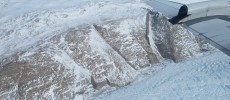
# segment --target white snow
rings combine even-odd
[[[84,6],[89,5],[94,5],[101,2],[107,3],[118,4],[116,5],[127,3],[134,3],[139,1],[131,0],[67,0],[69,1],[63,0],[1,0],[0,2],[0,6],[1,10],[0,13],[0,17],[5,16],[16,16],[21,14],[35,11],[52,10],[57,10],[73,8],[84,8]]]
[[[84,100],[84,97],[82,95],[78,95],[73,99],[76,100]]]
[[[109,57],[107,53],[106,54],[106,50],[110,49],[110,47],[106,42],[99,34],[94,28],[93,25],[90,34],[89,32],[89,36],[90,40],[89,38],[89,43],[93,51],[99,53],[101,55],[105,55],[104,58],[105,56],[105,61],[106,59],[109,63],[110,59],[111,58],[107,58]],[[97,67],[96,65],[95,67]]]
[[[66,69],[71,70],[73,70],[74,74],[76,74],[76,78],[79,79],[81,76],[86,77],[90,77],[90,73],[89,70],[83,68],[78,65],[73,59],[74,58],[72,58],[64,51],[57,48],[59,47],[53,47],[52,49],[56,50],[54,51],[50,49],[50,51],[49,49],[50,53],[54,53],[50,55],[53,55],[52,59],[56,60],[56,61],[61,63],[62,65],[66,67]]]
[[[210,52],[204,56],[199,58],[195,58],[184,62],[167,64],[164,69],[152,74],[148,76],[148,78],[125,87],[117,89],[116,91],[105,93],[101,95],[96,99],[101,100],[182,100],[230,100],[230,61],[230,57],[218,51],[219,52]]]
[[[68,1],[68,4],[64,4],[61,6],[64,0],[50,0],[52,1],[42,0],[36,2],[28,0],[21,0],[16,2],[15,0],[8,0],[3,8],[1,8],[0,13],[0,56],[1,56],[0,60],[8,57],[19,51],[21,51],[30,47],[40,41],[43,41],[68,29],[68,28],[75,27],[81,25],[99,23],[126,18],[130,18],[138,16],[143,14],[144,9],[140,9],[145,6],[145,5],[135,1],[127,0],[123,1],[107,0],[109,1],[100,0],[92,1],[92,0]],[[49,5],[47,8],[42,6],[40,6],[44,4]],[[30,5],[41,5],[38,7]],[[24,9],[19,11],[18,8]]]

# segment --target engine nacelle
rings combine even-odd
[[[169,20],[172,24],[182,23],[185,22],[195,19],[205,17],[219,15],[230,16],[230,0],[214,0],[210,1],[207,1],[196,3],[186,5],[182,5],[179,10],[177,15]]]

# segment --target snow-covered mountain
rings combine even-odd
[[[22,0],[0,0],[0,54],[0,99],[49,99],[53,100],[60,99],[89,99],[109,88],[114,87],[119,87],[127,85],[131,83],[137,79],[145,69],[158,69],[159,65],[163,65],[168,61],[180,63],[187,59],[202,56],[204,51],[217,50],[199,39],[181,25],[171,25],[163,15],[153,11],[154,9],[148,6],[141,0],[85,0],[73,0],[69,1],[59,0],[42,0],[38,1]],[[228,59],[224,54],[218,56]],[[206,59],[205,63],[210,62]]]
[[[229,57],[221,52],[208,52],[205,56],[197,58],[196,57],[186,61],[178,63],[169,63],[164,66],[163,70],[156,71],[152,72],[148,70],[150,72],[147,75],[139,77],[140,80],[126,87],[120,88],[115,91],[106,92],[94,98],[96,100],[154,100],[230,100],[230,82],[229,78],[230,74],[229,72],[230,68],[229,61]]]

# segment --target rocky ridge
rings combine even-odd
[[[181,25],[171,25],[164,16],[158,13],[149,11],[145,11],[145,14],[135,17],[109,21],[97,24],[82,25],[69,28],[65,31],[58,34],[54,34],[51,38],[37,42],[26,50],[18,52],[15,54],[1,61],[0,78],[1,83],[0,86],[0,99],[17,99],[21,100],[32,99],[86,99],[93,91],[102,89],[104,87],[115,87],[124,86],[134,81],[139,72],[139,70],[148,67],[155,67],[150,65],[152,65],[164,62],[165,59],[170,59],[176,62],[201,54],[202,52],[203,43],[199,40],[190,32]]]

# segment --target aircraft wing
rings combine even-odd
[[[178,24],[182,23],[186,25],[192,32],[197,34],[198,35],[202,38],[206,40],[215,47],[222,51],[228,55],[230,56],[230,0],[146,0],[147,4],[152,7],[156,10],[162,13],[169,18],[169,22],[173,24]]]

